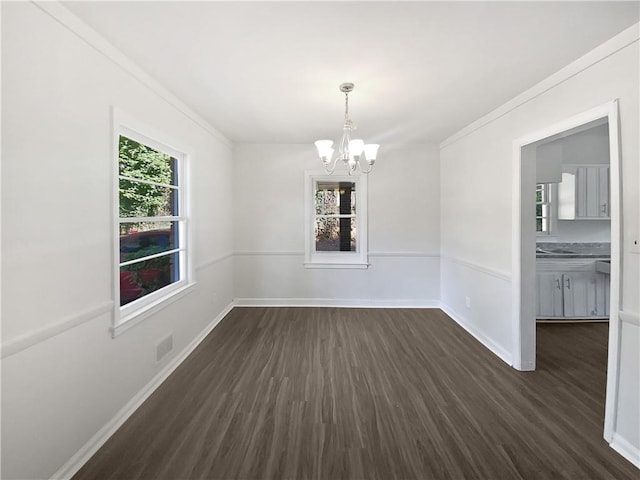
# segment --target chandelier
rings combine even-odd
[[[314,143],[317,149],[324,168],[327,173],[332,174],[337,166],[339,160],[341,160],[347,168],[349,176],[359,170],[363,173],[368,174],[372,169],[375,162],[379,145],[377,144],[364,144],[363,139],[351,139],[351,132],[356,129],[349,116],[348,94],[354,89],[354,83],[344,83],[339,86],[340,91],[345,94],[345,114],[343,132],[338,145],[338,154],[334,160],[333,157],[334,150],[332,147],[334,141],[328,140],[319,140]]]

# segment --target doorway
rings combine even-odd
[[[599,121],[608,123],[610,174],[610,201],[609,208],[611,223],[611,251],[609,300],[610,305],[606,399],[604,429],[604,438],[610,442],[612,438],[615,415],[617,372],[619,349],[619,317],[620,241],[620,168],[618,102],[613,101],[531,134],[514,142],[513,227],[513,269],[514,273],[513,290],[513,350],[514,368],[526,371],[535,370],[536,340],[536,258],[535,254],[536,232],[535,206],[536,186],[536,165],[535,150],[532,145],[550,138],[569,134]]]

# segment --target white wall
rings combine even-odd
[[[314,145],[304,145],[238,145],[234,152],[234,197],[233,201],[235,245],[235,290],[237,302],[247,304],[308,304],[437,306],[439,299],[439,177],[437,148],[432,145],[399,146],[389,144],[381,147],[373,173],[368,178],[369,232],[368,237],[371,266],[365,270],[304,269],[304,171],[321,169]]]
[[[228,207],[231,196],[231,149],[226,141],[188,116],[170,95],[161,96],[156,85],[133,75],[32,3],[2,2],[2,329],[2,478],[43,479],[55,473],[210,324],[232,299],[232,259],[226,256],[232,252],[231,212]],[[112,105],[119,108],[173,139],[175,147],[187,149],[191,172],[192,234],[197,285],[193,292],[112,340],[110,332],[113,304],[112,272],[113,210]],[[155,364],[155,342],[173,332],[174,350],[159,364]]]
[[[514,141],[597,106],[619,98],[622,148],[622,191],[623,243],[622,310],[631,313],[625,318],[636,319],[639,311],[639,255],[633,252],[632,240],[638,238],[640,214],[639,210],[638,131],[639,126],[638,95],[639,50],[637,30],[629,34],[634,38],[610,55],[591,54],[592,62],[582,68],[567,68],[573,75],[556,76],[557,82],[520,101],[515,101],[471,126],[441,145],[441,199],[442,301],[446,309],[457,313],[460,321],[467,324],[499,352],[513,352],[511,303],[512,295],[512,225]],[[620,379],[618,413],[614,437],[629,447],[640,460],[640,398],[637,379],[640,375],[640,334],[635,320],[628,320],[622,329],[625,338],[621,348]],[[471,308],[465,307],[465,296],[471,296]],[[489,300],[476,307],[478,298]],[[475,275],[477,281],[469,282],[468,275]]]

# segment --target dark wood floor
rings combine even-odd
[[[420,479],[485,479],[489,480],[546,479],[638,479],[639,471],[615,452],[602,440],[604,404],[607,324],[538,325],[538,371],[525,373],[509,368],[439,310],[299,308],[236,308],[75,476],[74,480],[140,479],[245,479]]]

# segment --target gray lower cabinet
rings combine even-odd
[[[537,317],[547,318],[554,317],[564,317],[563,294],[563,281],[562,274],[554,272],[537,272]]]
[[[609,317],[609,276],[593,271],[572,271],[568,272],[556,271],[537,271],[537,310],[536,314],[538,318],[576,318]]]

